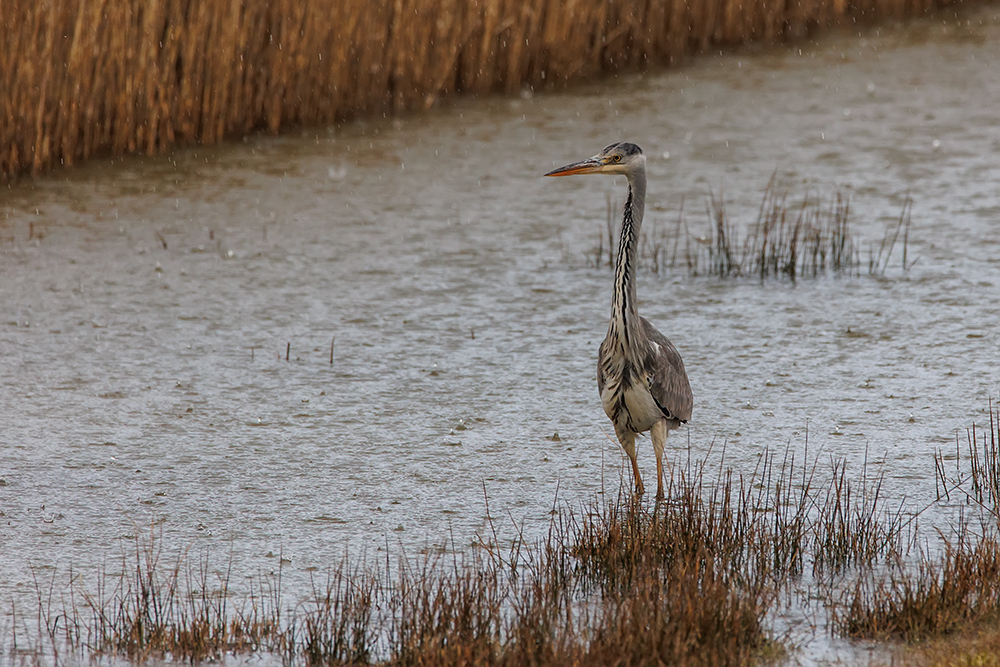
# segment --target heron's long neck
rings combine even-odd
[[[641,170],[629,178],[628,195],[625,204],[616,262],[611,327],[626,347],[631,347],[636,337],[640,332],[636,302],[635,270],[638,240],[644,213],[644,201],[646,189],[645,172]]]

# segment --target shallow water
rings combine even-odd
[[[622,139],[638,142],[649,157],[648,231],[674,224],[683,202],[692,231],[701,233],[705,193],[723,191],[734,218],[751,221],[771,172],[794,199],[839,189],[851,196],[854,232],[866,245],[879,242],[909,193],[914,201],[908,272],[897,253],[885,276],[766,282],[689,277],[684,271],[639,274],[640,311],[672,339],[684,356],[695,397],[693,421],[667,441],[676,457],[722,449],[732,463],[752,465],[763,450],[790,448],[807,456],[884,463],[887,493],[919,509],[934,499],[932,454],[984,416],[988,397],[998,395],[1000,302],[1000,21],[989,8],[953,17],[825,37],[817,43],[708,57],[669,72],[614,77],[565,93],[461,101],[419,117],[348,125],[82,168],[14,185],[0,194],[0,540],[0,604],[33,609],[34,575],[94,570],[155,525],[162,544],[232,557],[237,576],[273,570],[282,555],[291,595],[348,551],[363,556],[398,545],[412,552],[464,546],[487,529],[486,512],[538,534],[557,500],[574,506],[618,489],[622,458],[597,398],[594,366],[610,305],[611,272],[588,259],[604,226],[606,198],[623,199],[624,182],[605,178],[543,179],[540,174]],[[655,473],[651,449],[643,439],[639,458],[648,481]],[[932,508],[920,520],[928,529],[947,519]],[[800,654],[808,662],[831,648],[823,643]]]

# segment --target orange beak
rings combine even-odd
[[[564,176],[580,174],[594,173],[600,171],[603,166],[603,162],[596,157],[593,157],[588,159],[563,166],[544,174],[544,176]]]

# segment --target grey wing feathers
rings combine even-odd
[[[685,422],[691,418],[693,402],[693,397],[682,359],[674,345],[644,318],[639,317],[643,330],[651,345],[651,351],[645,362],[646,369],[651,374],[650,393],[661,409],[677,420]]]

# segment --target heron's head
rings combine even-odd
[[[545,176],[562,176],[597,173],[604,174],[619,174],[629,176],[645,168],[646,159],[642,151],[637,145],[627,142],[620,142],[609,145],[598,154],[590,158],[560,167],[545,174]]]

